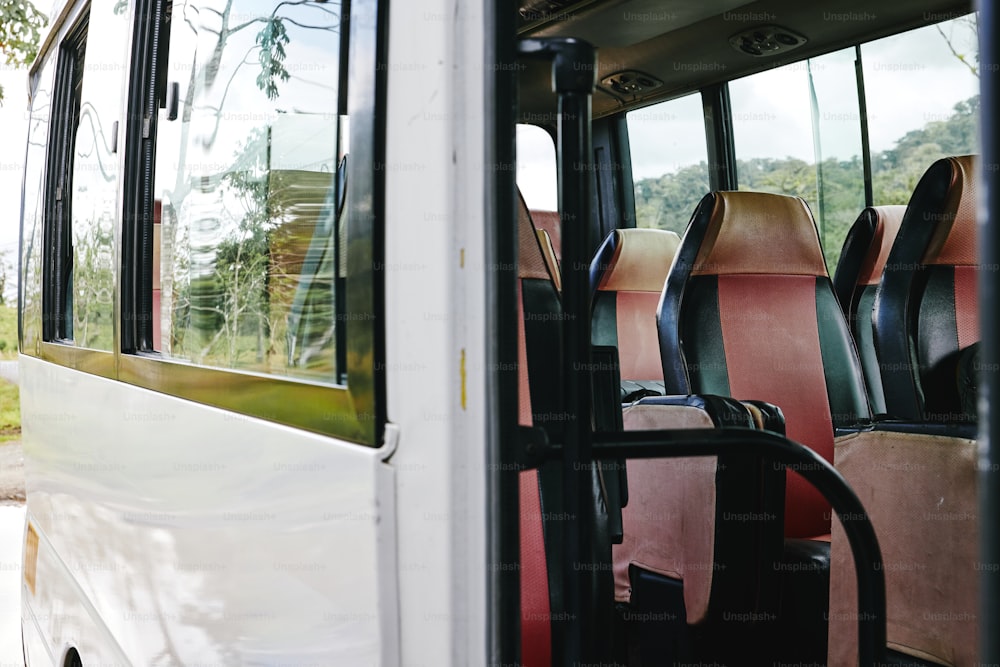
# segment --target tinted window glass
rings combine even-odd
[[[739,188],[802,197],[809,205],[815,218],[829,271],[836,267],[845,234],[865,204],[861,132],[854,49],[839,51],[730,82]]]
[[[906,204],[919,178],[934,161],[942,157],[976,152],[979,99],[977,15],[973,14],[862,45],[872,159],[874,204]]]
[[[696,94],[658,104],[629,113],[627,119],[633,178],[635,189],[636,223],[638,227],[666,229],[682,234],[699,200],[710,191],[703,111],[700,95]]]
[[[173,9],[166,99],[177,95],[177,116],[171,120],[171,103],[159,113],[154,223],[153,345],[160,353],[200,364],[331,381],[337,380],[337,287],[345,271],[346,246],[340,218],[346,184],[346,120],[337,115],[343,91],[340,81],[340,2],[255,3],[175,2]]]

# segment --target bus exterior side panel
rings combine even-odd
[[[179,399],[22,356],[23,441],[30,486],[26,521],[38,537],[38,557],[25,563],[35,576],[22,587],[22,617],[38,624],[25,635],[46,637],[46,651],[55,658],[70,644],[78,649],[84,664],[311,664],[397,665],[395,630],[394,511],[382,508],[378,499],[392,499],[394,480],[379,459],[378,451]]]
[[[485,492],[485,391],[489,375],[483,361],[484,343],[489,343],[485,328],[483,164],[485,84],[482,2],[433,0],[424,2],[392,2],[389,26],[385,248],[387,401],[390,419],[401,428],[401,445],[390,461],[400,477],[398,494],[402,652],[409,665],[484,665],[486,617]]]

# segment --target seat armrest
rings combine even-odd
[[[668,406],[696,408],[705,412],[715,427],[743,427],[763,429],[784,434],[784,417],[779,407],[762,401],[742,401],[729,397],[706,394],[643,397],[629,405],[634,406]],[[670,426],[669,419],[656,429],[679,428]]]
[[[623,512],[623,542],[613,547],[616,600],[628,603],[631,595],[629,571],[632,566],[681,580],[689,624],[718,621],[727,613],[775,613],[760,591],[777,589],[771,583],[782,551],[783,502],[785,477],[783,471],[759,459],[702,457],[627,461],[629,501]],[[625,431],[697,428],[729,428],[758,429],[762,423],[783,428],[780,410],[767,404],[749,404],[727,397],[708,395],[646,397],[624,407],[622,418]]]

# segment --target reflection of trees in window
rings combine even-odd
[[[73,294],[71,316],[74,341],[80,347],[108,350],[113,348],[113,335],[112,260],[111,253],[113,234],[110,214],[96,217],[79,226],[84,230],[74,229],[74,243]]]
[[[73,209],[75,213],[72,223],[73,266],[71,278],[72,298],[68,300],[68,315],[75,345],[95,349],[111,350],[113,345],[112,257],[115,192],[116,167],[108,138],[104,134],[99,112],[90,102],[84,102],[81,107],[75,143],[73,171]]]
[[[188,264],[176,264],[173,352],[197,362],[281,372],[286,358],[291,356],[284,349],[291,304],[304,281],[308,283],[305,316],[309,346],[293,359],[300,365],[329,376],[333,369],[333,284],[331,212],[328,204],[331,182],[331,173],[294,170],[267,170],[270,128],[255,130],[231,170],[217,183],[205,180],[205,191],[191,196],[188,202],[213,214],[193,221]],[[222,202],[233,202],[238,213],[216,218]],[[210,197],[210,203],[198,203],[198,197]]]
[[[177,157],[159,165],[157,191],[162,202],[161,269],[161,351],[200,363],[283,373],[287,372],[286,332],[288,315],[305,257],[335,168],[340,47],[338,43],[340,3],[280,2],[258,15],[248,2],[176,3],[172,10],[171,51],[178,62],[190,61],[190,67],[174,65],[173,71],[186,70],[177,131],[168,132],[170,122],[160,115],[161,141],[176,137]],[[332,275],[330,271],[329,323],[332,328]]]
[[[194,340],[174,340],[175,353],[191,357],[193,361],[239,367],[263,365],[270,344],[269,337],[270,326],[267,293],[269,251],[268,236],[280,212],[268,196],[267,146],[268,128],[261,128],[253,133],[234,163],[234,168],[216,181],[203,179],[204,191],[189,198],[189,202],[203,196],[211,197],[210,203],[202,205],[209,215],[193,221],[190,260],[173,267],[190,273],[190,282],[185,286],[182,272],[180,287],[186,287],[186,294],[182,291],[175,303],[176,323],[180,329],[188,328]],[[230,212],[223,220],[217,215],[223,210]],[[235,205],[222,207],[221,202]]]
[[[89,101],[82,104],[80,114],[76,144],[76,160],[88,163],[85,168],[88,172],[99,174],[102,180],[109,183],[115,180],[117,175],[111,146],[111,142],[105,133],[100,116]]]

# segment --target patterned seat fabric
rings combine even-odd
[[[874,413],[881,414],[886,412],[877,352],[874,341],[872,312],[877,289],[888,255],[899,229],[906,206],[897,205],[865,208],[852,226],[845,240],[833,280],[834,289],[846,317],[859,354],[868,391],[869,402]]]
[[[887,589],[887,642],[892,649],[923,660],[960,667],[978,666],[979,609],[977,481],[978,446],[975,437],[975,368],[979,340],[976,280],[976,157],[948,157],[933,163],[917,184],[888,257],[875,300],[874,327],[888,414],[895,419],[838,441],[835,464],[869,512],[881,546]],[[834,527],[831,561],[830,638],[829,665],[837,667],[855,665],[856,625],[851,619],[857,601],[854,571],[845,535],[839,525]]]
[[[623,400],[645,394],[663,394],[662,372],[655,318],[656,306],[680,240],[675,232],[650,229],[621,229],[610,233],[597,252],[590,269],[593,294],[592,341],[595,345],[613,346],[619,350]]]
[[[731,517],[764,516],[759,505],[766,477],[774,488],[780,485],[781,476],[758,461],[761,470],[754,472],[746,459],[737,464],[713,457],[626,462],[628,501],[623,510],[623,541],[613,547],[616,601],[628,603],[639,599],[654,616],[672,610],[669,591],[682,586],[684,618],[690,625],[712,625],[728,614],[755,614],[760,617],[773,610],[774,599],[756,592],[767,587],[758,582],[780,556],[781,516],[763,520],[735,520]],[[632,402],[643,395],[663,394],[662,369],[656,325],[656,307],[680,240],[674,232],[649,229],[622,229],[613,231],[600,246],[590,267],[593,294],[592,337],[593,345],[617,348],[622,386],[624,430],[744,427],[782,429],[780,411],[768,404],[750,405],[719,396],[656,396]]]
[[[925,173],[915,188],[886,264],[875,300],[874,313],[875,340],[881,364],[887,412],[893,417],[909,420],[947,422],[974,421],[976,417],[963,411],[957,376],[961,351],[979,341],[978,318],[976,229],[976,168],[974,155],[939,159]]]
[[[835,426],[853,425],[870,415],[860,362],[827,272],[815,223],[805,202],[799,198],[752,192],[714,192],[701,199],[682,241],[664,290],[657,315],[665,386],[668,393],[714,394],[744,399],[759,399],[780,407],[785,417],[787,437],[808,446],[832,463]],[[816,537],[830,533],[830,507],[820,494],[795,473],[789,471],[785,506],[785,537]]]

